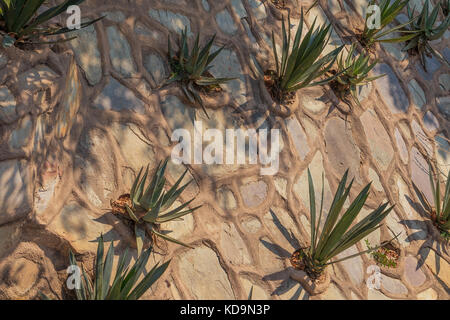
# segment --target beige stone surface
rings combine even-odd
[[[395,46],[376,46],[373,54],[383,62],[372,73],[387,71],[388,75],[362,90],[361,106],[349,107],[338,101],[329,84],[297,91],[296,110],[285,120],[268,111],[269,100],[262,90],[260,72],[274,67],[270,36],[273,29],[280,47],[281,12],[268,1],[247,0],[197,1],[116,1],[110,6],[99,0],[87,0],[81,7],[94,17],[106,13],[108,18],[88,28],[71,33],[78,39],[59,45],[56,51],[44,46],[38,50],[0,49],[0,299],[37,299],[38,289],[56,298],[62,298],[69,249],[76,252],[91,273],[99,235],[118,244],[115,259],[127,248],[136,256],[134,233],[125,219],[111,214],[111,201],[128,192],[140,168],[148,164],[151,174],[159,162],[169,156],[177,142],[171,140],[174,130],[185,129],[193,136],[195,119],[203,122],[203,130],[217,129],[224,135],[226,129],[280,129],[281,146],[279,171],[273,176],[260,176],[260,165],[241,164],[215,165],[198,164],[176,165],[170,161],[167,170],[167,188],[187,169],[183,183],[192,182],[178,200],[178,205],[196,197],[189,207],[203,205],[196,213],[164,225],[163,231],[195,247],[191,249],[162,241],[150,262],[172,260],[169,268],[144,299],[246,299],[252,285],[255,299],[449,299],[443,284],[450,286],[450,258],[430,230],[429,219],[418,211],[418,199],[411,184],[413,180],[430,197],[426,160],[435,160],[442,178],[450,165],[448,112],[444,109],[448,96],[444,81],[450,68],[435,59],[429,59],[430,67],[426,73],[414,56],[397,52]],[[330,271],[332,283],[326,292],[311,298],[299,284],[289,277],[289,256],[300,246],[310,243],[308,167],[314,180],[317,207],[320,203],[322,173],[325,177],[324,220],[343,172],[348,168],[356,181],[346,208],[366,183],[373,181],[371,193],[358,221],[386,200],[396,205],[379,230],[367,236],[372,245],[392,237],[392,232],[402,232],[398,240],[404,257],[398,268],[386,274],[380,290],[366,289],[367,268],[375,262],[367,255],[339,263]],[[191,106],[177,83],[160,87],[170,70],[167,60],[167,35],[175,43],[179,33],[186,26],[191,37],[199,32],[202,45],[214,32],[218,34],[213,49],[226,46],[214,62],[211,71],[215,76],[236,78],[222,86],[223,91],[207,103],[208,118],[201,109]],[[348,2],[343,7],[336,6],[333,1],[322,1],[306,15],[304,26],[307,30],[314,19],[332,22],[332,36],[327,51],[337,46],[361,27],[362,20],[356,18],[364,12],[365,1]],[[305,12],[310,1],[288,1],[294,26],[298,25],[300,6]],[[414,270],[419,251],[433,247],[420,270]],[[441,53],[448,52],[449,38],[431,43]],[[364,239],[343,254],[352,254],[365,249]],[[425,89],[422,108],[417,106],[417,85]],[[434,249],[440,252],[437,265]]]

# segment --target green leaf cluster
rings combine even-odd
[[[181,83],[182,90],[189,101],[195,105],[200,105],[207,116],[208,116],[197,87],[216,87],[235,78],[215,78],[208,72],[212,67],[211,63],[224,48],[224,46],[212,53],[210,52],[216,36],[214,35],[204,47],[200,49],[199,40],[199,34],[197,34],[195,42],[191,51],[189,48],[188,42],[187,27],[181,34],[180,49],[178,53],[174,55],[169,37],[168,42],[168,58],[172,73],[166,84],[177,81]]]
[[[352,227],[351,226],[359,214],[365,203],[369,195],[370,183],[364,187],[345,212],[341,215],[344,204],[348,198],[353,183],[353,179],[346,188],[348,173],[348,169],[344,174],[340,182],[332,203],[327,215],[323,226],[320,230],[322,220],[324,192],[324,177],[322,174],[322,190],[319,214],[318,219],[315,197],[314,183],[309,169],[308,170],[309,195],[310,203],[311,227],[311,244],[308,250],[303,251],[303,259],[306,266],[306,271],[312,276],[316,277],[321,274],[327,265],[346,260],[373,250],[373,249],[362,252],[334,261],[330,261],[334,256],[338,255],[371,233],[381,227],[381,223],[386,216],[391,212],[394,206],[388,207],[388,202],[383,204],[362,219]]]
[[[307,33],[302,37],[304,16],[302,11],[300,21],[293,42],[291,38],[290,25],[290,18],[288,15],[288,31],[286,30],[285,21],[282,21],[282,46],[280,59],[277,51],[274,33],[272,30],[272,43],[276,65],[275,86],[277,91],[276,98],[281,102],[286,94],[304,88],[324,84],[334,80],[336,76],[317,81],[315,80],[328,72],[331,68],[344,46],[340,46],[329,53],[321,57],[322,54],[329,41],[331,34],[331,24],[316,27],[316,18]]]
[[[348,92],[350,92],[355,102],[360,105],[357,92],[358,87],[365,85],[381,77],[385,76],[385,74],[372,77],[369,77],[369,72],[375,67],[378,62],[378,59],[372,63],[369,62],[370,56],[363,53],[359,54],[359,56],[355,56],[355,49],[356,45],[353,43],[345,59],[343,52],[337,62],[339,76],[337,76],[336,81]]]
[[[369,250],[375,250],[369,253],[373,258],[375,261],[384,266],[390,268],[396,268],[398,264],[395,260],[388,258],[388,257],[385,252],[379,250],[382,248],[380,248],[377,250],[372,249],[370,243],[367,238],[366,241],[365,239],[366,245]]]
[[[159,225],[170,221],[177,220],[197,210],[200,206],[189,209],[188,208],[194,198],[173,209],[171,208],[174,203],[191,182],[190,181],[180,187],[180,185],[188,170],[186,169],[173,186],[167,192],[164,188],[166,183],[165,172],[169,158],[166,158],[162,164],[160,162],[150,182],[146,187],[146,182],[148,175],[148,165],[143,175],[143,169],[142,167],[130,191],[131,207],[127,205],[126,210],[130,219],[134,222],[138,253],[140,253],[146,240],[146,236],[147,232],[172,242],[188,247],[189,246],[167,235],[159,230]]]
[[[415,20],[417,18],[412,18],[407,22],[399,25],[393,28],[387,28],[388,25],[392,23],[399,13],[405,8],[409,1],[410,0],[397,0],[393,1],[389,0],[380,0],[382,1],[370,0],[369,6],[377,5],[380,9],[380,28],[377,29],[368,27],[368,20],[372,17],[368,15],[366,16],[365,25],[361,38],[361,42],[366,46],[370,46],[376,42],[404,42],[414,37],[414,33],[408,32],[408,34],[392,38],[384,38],[394,32],[405,32],[404,28]]]
[[[94,278],[92,279],[88,276],[83,266],[81,266],[82,273],[79,283],[79,288],[75,288],[76,296],[78,300],[137,300],[160,278],[167,268],[170,262],[169,260],[161,265],[158,263],[148,272],[144,274],[145,269],[152,250],[152,248],[145,250],[137,259],[130,269],[130,258],[128,255],[128,248],[120,257],[113,277],[113,269],[114,247],[112,240],[104,258],[104,247],[103,236],[100,236],[98,244],[95,265]],[[70,251],[69,256],[71,266],[78,266],[76,259],[72,251]],[[49,300],[49,297],[41,293],[40,295],[42,299]],[[145,276],[139,281],[141,275]]]
[[[4,32],[3,46],[8,47],[18,43],[33,43],[32,41],[41,39],[43,37],[57,35],[75,31],[66,27],[57,27],[45,26],[48,21],[65,12],[69,6],[81,4],[85,0],[67,0],[59,5],[50,8],[39,14],[37,13],[46,0],[0,0],[0,30]],[[103,18],[103,17],[87,22],[81,24],[81,28],[85,28]],[[54,42],[40,42],[43,43],[53,43],[72,40],[76,37],[72,37],[67,39]]]
[[[434,179],[433,174],[433,170],[431,165],[429,162],[429,178],[434,202],[434,206],[431,205],[421,190],[413,182],[413,186],[418,197],[418,198],[426,212],[428,212],[430,216],[437,226],[442,233],[444,238],[448,238],[450,234],[450,169],[447,175],[447,179],[444,192],[443,197],[441,197],[441,190],[439,178],[439,175],[437,175],[437,179]]]
[[[441,38],[450,26],[450,16],[447,15],[443,21],[441,21],[439,25],[435,26],[440,6],[436,5],[433,10],[429,13],[429,0],[426,0],[421,12],[415,20],[408,24],[408,30],[413,36],[408,42],[403,50],[405,51],[413,49],[418,51],[423,66],[426,71],[425,55],[434,55],[439,59],[448,65],[448,63],[442,55],[431,47],[430,42],[431,41]],[[413,17],[414,9],[411,9],[408,4],[408,14],[411,19]]]

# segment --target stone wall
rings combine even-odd
[[[259,165],[229,166],[190,165],[187,178],[195,182],[182,195],[183,202],[196,195],[193,205],[203,205],[195,214],[167,225],[173,236],[195,247],[190,249],[170,244],[155,253],[149,263],[173,259],[166,273],[144,297],[155,299],[246,299],[252,285],[255,299],[448,299],[450,280],[448,246],[434,240],[429,220],[417,210],[417,199],[412,186],[412,181],[430,196],[426,159],[434,160],[441,173],[447,173],[450,165],[449,130],[449,67],[434,58],[428,59],[429,71],[422,69],[418,57],[405,54],[398,45],[377,45],[375,56],[381,61],[374,72],[388,74],[361,90],[362,106],[345,113],[328,85],[298,91],[300,107],[290,118],[282,119],[270,114],[261,87],[261,71],[272,66],[271,32],[281,30],[281,15],[288,15],[267,1],[249,0],[173,0],[111,1],[87,0],[82,6],[83,19],[106,14],[106,18],[94,25],[76,32],[79,38],[54,50],[47,48],[25,54],[14,48],[0,51],[0,275],[0,298],[35,299],[39,290],[53,297],[65,297],[63,287],[70,248],[91,271],[98,238],[102,233],[106,241],[114,240],[117,248],[115,259],[127,247],[135,247],[132,230],[111,213],[110,201],[128,191],[140,167],[149,163],[152,168],[169,154],[175,143],[170,141],[171,132],[179,127],[193,131],[193,119],[202,120],[206,128],[278,128],[282,130],[283,147],[279,172],[274,176],[259,176]],[[397,205],[382,228],[369,236],[371,244],[389,239],[392,232],[402,232],[399,241],[403,253],[401,266],[383,275],[381,290],[367,289],[367,268],[375,262],[365,254],[329,267],[332,283],[325,293],[311,297],[290,275],[289,257],[293,251],[306,243],[310,233],[307,176],[308,166],[317,182],[325,172],[325,206],[329,206],[341,175],[348,167],[355,183],[351,201],[366,183],[373,181],[372,192],[363,211],[364,215],[386,200]],[[201,31],[203,42],[216,32],[216,44],[226,46],[214,62],[213,76],[237,78],[222,86],[228,101],[222,108],[208,109],[209,118],[200,110],[188,106],[178,85],[159,87],[169,74],[167,62],[167,38],[175,39],[184,26],[192,36]],[[334,30],[327,51],[337,47],[363,25],[362,12],[366,1],[323,0],[306,15],[305,28],[309,28],[316,16],[320,23],[331,22]],[[289,2],[293,32],[299,22],[299,7],[307,9],[312,1],[293,1]],[[450,61],[449,31],[432,45]],[[170,163],[168,170],[171,184],[183,172],[184,167]],[[367,249],[362,241],[341,256]]]

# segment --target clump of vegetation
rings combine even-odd
[[[343,52],[337,62],[338,68],[337,72],[340,74],[332,84],[331,86],[337,91],[339,96],[344,99],[347,94],[351,94],[355,102],[360,106],[360,102],[358,98],[358,88],[386,75],[384,74],[372,77],[369,77],[369,72],[375,67],[379,60],[374,61],[371,65],[369,62],[370,56],[362,53],[358,56],[354,56],[356,44],[352,44],[349,53],[345,59]]]
[[[447,15],[445,19],[437,26],[435,26],[440,6],[436,5],[430,14],[429,11],[429,0],[426,1],[417,19],[408,24],[408,32],[412,32],[412,36],[403,50],[406,51],[411,50],[418,53],[422,64],[425,70],[427,70],[425,57],[428,56],[434,55],[439,59],[448,65],[448,63],[442,55],[431,47],[430,42],[431,41],[441,38],[450,26],[450,16]],[[411,19],[415,11],[408,6],[408,14]]]
[[[441,190],[440,185],[439,175],[438,173],[436,181],[433,176],[433,168],[429,162],[429,178],[432,190],[432,193],[434,202],[434,206],[431,205],[423,193],[413,182],[413,186],[418,197],[422,205],[425,210],[429,215],[434,224],[440,232],[442,238],[447,241],[450,240],[450,169],[447,176],[447,180],[445,185],[444,196],[441,203]]]
[[[65,12],[69,6],[81,4],[85,0],[67,0],[59,5],[48,9],[39,14],[37,13],[46,0],[0,0],[0,32],[3,36],[2,47],[9,47],[13,45],[34,44],[46,44],[72,40],[75,36],[68,39],[50,42],[42,42],[43,37],[54,36],[74,31],[74,30],[67,27],[56,26],[48,25],[49,20]],[[103,18],[103,17],[87,22],[81,24],[80,27],[84,28],[94,23]]]
[[[131,189],[130,194],[121,195],[118,200],[112,203],[113,213],[118,214],[128,219],[134,225],[138,254],[141,252],[144,245],[148,240],[147,236],[148,234],[155,243],[155,236],[188,247],[188,245],[173,238],[162,232],[160,228],[161,224],[178,219],[197,210],[200,206],[190,209],[186,209],[195,198],[173,209],[171,207],[181,194],[191,182],[190,181],[179,187],[187,171],[187,168],[185,171],[171,188],[166,192],[164,188],[166,183],[165,172],[169,158],[167,158],[161,166],[160,162],[151,181],[146,187],[146,181],[148,174],[148,165],[144,174],[141,179],[143,169],[142,167]]]
[[[391,212],[394,206],[388,207],[388,203],[383,204],[352,227],[350,227],[362,209],[369,195],[370,183],[363,189],[339,219],[341,211],[348,196],[353,183],[353,179],[346,188],[348,173],[347,169],[340,182],[327,216],[321,232],[319,230],[322,218],[324,193],[324,177],[322,174],[322,192],[319,219],[316,218],[316,209],[314,185],[309,168],[308,170],[309,195],[310,203],[311,227],[311,238],[309,248],[299,249],[292,255],[291,262],[293,266],[306,272],[312,280],[320,279],[327,265],[337,263],[366,253],[377,249],[385,244],[379,246],[368,250],[333,261],[329,261],[374,231],[381,227],[381,223],[386,216]]]
[[[180,49],[178,53],[174,56],[169,37],[168,42],[168,56],[170,67],[173,72],[166,83],[179,82],[186,97],[193,105],[200,105],[205,113],[208,117],[200,92],[208,93],[221,91],[220,85],[234,79],[235,78],[215,78],[209,71],[212,66],[210,65],[217,56],[224,48],[223,46],[213,53],[210,53],[215,38],[215,34],[206,45],[200,49],[199,42],[199,35],[198,33],[193,47],[190,52],[188,44],[187,28],[181,33]]]
[[[399,255],[398,251],[393,248],[388,248],[388,246],[384,246],[377,249],[371,247],[371,245],[367,238],[365,241],[368,250],[371,250],[370,254],[375,261],[379,264],[386,267],[391,268],[396,268],[398,264]]]
[[[393,1],[389,0],[381,0],[379,4],[377,0],[371,0],[368,6],[378,5],[380,12],[380,23],[379,28],[374,28],[369,25],[369,19],[374,18],[370,15],[367,15],[365,21],[365,26],[363,31],[359,38],[360,41],[363,46],[368,47],[372,46],[376,42],[404,42],[414,37],[414,34],[409,33],[395,38],[385,38],[390,34],[398,31],[403,32],[405,27],[414,21],[414,18],[407,22],[399,25],[393,28],[388,29],[387,26],[392,23],[397,16],[405,7],[408,4],[409,0],[397,0]]]
[[[88,276],[83,266],[81,266],[81,279],[75,279],[75,291],[77,300],[137,300],[160,278],[167,268],[170,262],[166,262],[162,265],[156,264],[150,271],[146,273],[142,280],[138,281],[140,277],[144,273],[152,248],[145,250],[137,259],[133,266],[129,269],[130,260],[128,254],[128,250],[120,257],[115,272],[114,278],[112,278],[114,250],[114,246],[112,241],[104,258],[104,248],[103,237],[101,236],[98,243],[95,266],[95,270],[93,280]],[[69,256],[71,266],[78,266],[76,259],[71,250]],[[49,297],[41,293],[41,299],[49,300]]]
[[[329,71],[343,48],[342,46],[334,50],[320,58],[320,57],[328,43],[331,35],[331,24],[321,26],[316,28],[316,19],[302,41],[301,41],[304,17],[302,11],[300,20],[295,37],[291,43],[290,18],[288,15],[288,27],[289,31],[286,31],[285,23],[283,18],[282,25],[282,38],[283,42],[280,60],[276,47],[274,32],[272,30],[272,43],[274,54],[276,67],[276,71],[270,70],[266,71],[264,79],[266,85],[274,100],[280,103],[291,103],[296,91],[302,88],[324,84],[329,82],[336,78],[336,75],[319,81],[314,81]]]

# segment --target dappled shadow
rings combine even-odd
[[[273,211],[274,210],[270,209],[270,213],[272,217],[273,221],[275,225],[288,242],[289,242],[294,249],[297,249],[301,247],[300,243],[298,241],[294,236],[293,233],[288,231],[287,229],[281,222]],[[289,254],[288,258],[289,256],[290,258],[290,252]]]
[[[294,288],[296,288],[294,293],[287,299],[290,300],[299,300],[300,296],[304,293],[302,300],[309,300],[309,295],[303,287],[296,281],[289,278],[283,281],[271,294],[273,296],[279,296],[287,294],[290,291]]]
[[[390,108],[392,112],[397,113],[407,113],[409,106],[409,100],[396,74],[389,64],[382,63],[375,66],[373,70],[374,76],[385,74],[387,74],[383,77],[375,80],[379,93],[386,105]]]
[[[290,252],[284,249],[278,245],[276,244],[270,243],[262,239],[260,240],[264,247],[265,247],[274,254],[278,256],[278,258],[283,259],[290,258],[291,254]]]
[[[288,300],[298,300],[304,291],[303,287],[296,281],[291,278],[290,275],[292,267],[289,266],[282,270],[265,275],[262,279],[266,281],[281,282],[271,294],[273,296],[280,296],[285,294],[290,291],[294,287],[298,287],[296,291],[292,295]],[[269,210],[274,224],[281,234],[295,250],[301,247],[300,243],[294,236],[281,222],[272,209]],[[285,260],[290,258],[292,254],[292,249],[284,248],[277,244],[266,241],[264,239],[260,239],[260,241],[264,247],[268,249],[277,259],[285,261]],[[302,299],[306,300],[310,297],[306,291]]]
[[[27,185],[28,175],[24,172],[25,170],[19,161],[9,160],[11,161],[5,161],[0,163],[0,211],[2,214],[0,217],[0,225],[12,221],[16,220],[24,215],[28,209],[30,200],[26,191]]]
[[[426,222],[419,220],[401,220],[399,223],[403,225],[411,230],[418,230],[417,232],[412,234],[407,237],[405,241],[407,242],[411,242],[421,240],[426,240],[428,237],[428,226]]]
[[[278,292],[282,292],[286,282],[291,281],[290,275],[289,268],[285,268],[284,270],[279,271],[263,276],[261,280],[267,281],[271,281],[275,282],[282,281],[282,283],[273,291],[272,295]],[[285,249],[276,244],[270,243],[262,239],[260,240],[264,247],[268,249],[272,253],[276,256],[276,259],[283,260],[288,258],[292,255]]]
[[[416,270],[420,268],[424,265],[427,260],[430,253],[430,252],[434,252],[434,258],[433,262],[429,261],[429,263],[433,263],[433,266],[429,266],[435,270],[437,275],[439,275],[442,270],[441,269],[441,260],[440,262],[441,257],[444,253],[448,254],[446,246],[447,245],[442,243],[435,241],[437,242],[432,243],[428,242],[428,246],[424,245],[426,244],[425,242],[419,250],[419,259],[418,264],[416,268]]]

